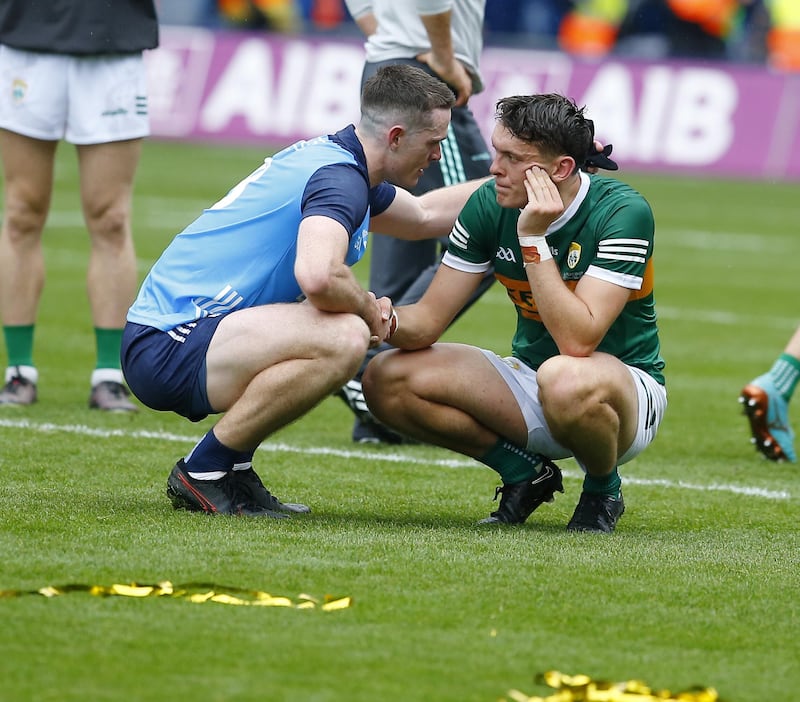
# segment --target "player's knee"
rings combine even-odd
[[[36,203],[26,202],[8,202],[6,205],[5,228],[7,237],[12,244],[26,242],[32,237],[38,238],[42,231],[47,217],[47,205],[40,206]]]
[[[569,414],[571,409],[575,407],[576,401],[581,394],[580,387],[580,374],[572,358],[565,356],[554,356],[543,362],[537,371],[537,381],[539,388],[539,399],[546,411],[560,415]]]
[[[95,245],[111,246],[119,248],[125,246],[130,230],[130,214],[128,209],[124,207],[107,207],[100,209],[87,206],[85,212],[87,227]]]
[[[362,388],[368,405],[377,418],[381,418],[392,400],[397,398],[400,390],[399,385],[402,375],[399,371],[398,357],[400,352],[393,350],[389,350],[377,354],[367,365],[362,378]]]
[[[537,380],[539,387],[539,398],[548,420],[566,424],[580,423],[599,412],[603,413],[608,409],[609,395],[599,368],[589,359],[562,356],[553,357],[545,361],[537,371]]]
[[[359,369],[369,347],[370,339],[370,330],[364,321],[356,315],[350,314],[341,314],[334,317],[333,324],[334,328],[328,334],[329,345],[325,352],[330,357],[337,358],[337,365],[341,367],[344,375],[343,382],[351,378]]]

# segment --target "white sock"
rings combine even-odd
[[[103,382],[107,382],[124,383],[124,378],[121,369],[104,368],[102,369],[96,369],[92,372],[91,379],[91,386],[94,387]]]
[[[6,369],[5,374],[5,383],[8,383],[14,377],[21,377],[34,384],[38,384],[38,372],[35,367],[26,365],[21,365],[19,366],[11,366]]]

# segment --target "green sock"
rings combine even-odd
[[[121,340],[124,329],[106,329],[94,327],[95,332],[97,356],[96,369],[121,369],[120,356]]]
[[[541,470],[541,458],[525,449],[520,448],[501,436],[495,445],[482,457],[478,460],[499,473],[504,484],[515,483],[536,476]]]
[[[592,476],[587,473],[584,478],[583,485],[583,492],[594,494],[605,495],[617,498],[620,496],[621,480],[616,466],[613,471],[606,476]]]
[[[4,334],[8,357],[8,366],[33,366],[33,347],[34,325],[23,325],[19,326],[4,326]]]
[[[769,374],[776,388],[781,394],[784,399],[789,402],[800,379],[800,361],[789,354],[783,353],[775,362],[772,367]]]

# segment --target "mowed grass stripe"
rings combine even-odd
[[[280,442],[275,443],[267,442],[260,446],[259,450],[269,452],[282,452],[313,456],[326,456],[371,462],[378,461],[435,467],[460,468],[479,468],[484,471],[486,467],[474,461],[459,459],[434,459],[420,458],[396,452],[377,451],[350,451],[327,447],[303,447]],[[0,427],[19,429],[43,433],[62,432],[94,438],[109,439],[117,438],[157,440],[192,445],[202,437],[183,435],[169,432],[142,430],[103,429],[77,424],[60,425],[46,422],[32,422],[25,420],[0,419]],[[793,496],[788,490],[769,490],[761,488],[731,484],[713,483],[706,484],[683,481],[638,478],[625,474],[625,484],[667,488],[665,489],[717,492],[725,492],[748,497],[758,497],[771,500],[790,500]],[[578,471],[561,468],[565,478],[580,479],[584,476]]]

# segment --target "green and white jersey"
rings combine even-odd
[[[629,300],[597,348],[618,358],[626,364],[642,369],[663,385],[664,380],[654,301],[653,251],[655,226],[651,208],[643,196],[628,185],[611,178],[582,173],[579,194],[562,215],[547,230],[547,240],[554,259],[567,286],[572,290],[584,275],[602,279],[630,290]],[[469,272],[483,272],[493,265],[497,279],[505,288],[517,311],[517,327],[512,343],[512,354],[534,369],[547,359],[559,353],[556,344],[542,322],[523,264],[517,233],[519,210],[504,208],[497,204],[494,180],[479,188],[469,199],[452,230],[443,263],[453,268]]]

